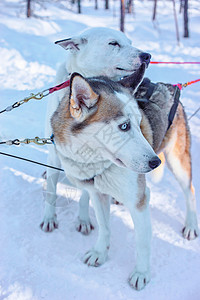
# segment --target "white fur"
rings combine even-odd
[[[137,49],[131,46],[131,41],[122,33],[118,31],[112,29],[106,28],[92,28],[84,32],[78,37],[73,38],[79,43],[79,47],[80,51],[72,50],[67,61],[66,66],[69,73],[77,72],[81,73],[83,76],[88,77],[88,76],[92,77],[96,76],[103,75],[113,78],[119,78],[119,77],[133,73],[141,64],[139,54],[142,52]],[[117,41],[121,47],[109,45],[109,42]],[[126,70],[126,71],[115,70],[117,66]],[[81,44],[81,39],[88,41]]]

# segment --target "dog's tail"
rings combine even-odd
[[[164,173],[165,157],[163,152],[162,152],[158,155],[161,161],[161,163],[159,167],[158,167],[149,174],[151,174],[151,178],[154,183],[156,183],[160,182],[162,178]]]

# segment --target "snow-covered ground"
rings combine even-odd
[[[127,279],[134,266],[134,231],[130,215],[124,206],[111,205],[111,247],[108,261],[99,268],[86,267],[81,260],[83,255],[94,243],[97,236],[97,228],[88,236],[83,236],[75,230],[79,193],[71,190],[67,193],[62,175],[58,188],[58,205],[57,212],[59,223],[59,229],[50,234],[43,233],[39,227],[43,212],[44,182],[41,176],[45,168],[36,165],[0,156],[0,209],[1,213],[0,222],[1,259],[0,268],[0,299],[18,300],[35,299],[61,300],[66,299],[130,299],[159,300],[200,300],[199,282],[200,278],[200,239],[189,241],[183,239],[180,232],[184,223],[185,205],[182,192],[171,173],[166,169],[161,183],[155,185],[149,177],[148,183],[151,188],[151,208],[153,232],[152,245],[152,281],[141,293],[129,288]],[[94,2],[85,0],[82,15],[77,15],[74,8],[64,9],[55,1],[43,1],[44,7],[36,7],[35,13],[37,18],[26,19],[17,0],[0,0],[0,110],[34,92],[47,88],[53,84],[57,64],[65,58],[65,51],[52,43],[56,40],[69,37],[88,27],[99,26],[106,26],[119,29],[119,18],[112,15],[118,14],[118,8],[113,9],[113,1],[109,11],[103,10],[104,1],[100,2],[101,8],[97,11],[93,10]],[[195,9],[199,3],[191,0],[190,19],[191,39],[182,39],[178,47],[176,43],[171,1],[158,1],[158,19],[154,25],[151,21],[152,1],[134,1],[135,16],[126,16],[126,33],[132,40],[135,46],[151,53],[153,61],[200,61],[200,12]],[[13,111],[0,115],[0,140],[31,137],[44,135],[44,121],[47,99],[40,102],[32,101]],[[181,66],[151,65],[146,74],[153,80],[173,83],[190,81],[200,78],[200,66],[190,65]],[[190,120],[192,139],[193,179],[196,192],[198,213],[200,209],[199,201],[200,193],[199,174],[200,170],[200,113]],[[2,146],[0,151],[46,162],[47,148],[31,145],[16,147]],[[198,83],[189,87],[182,92],[182,99],[189,117],[199,105],[200,84]],[[182,35],[182,16],[178,15],[181,37]],[[91,206],[92,221],[96,224],[94,213]]]

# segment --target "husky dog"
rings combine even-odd
[[[57,73],[56,84],[63,82],[69,78],[70,73],[77,72],[86,77],[99,76],[106,76],[115,80],[118,80],[122,77],[127,76],[134,72],[144,63],[148,66],[151,57],[150,54],[143,52],[131,46],[131,41],[121,32],[112,29],[104,28],[92,28],[84,32],[79,36],[55,42],[68,51],[67,61],[61,65]],[[59,172],[48,168],[47,173],[47,187],[44,218],[41,224],[42,231],[51,231],[58,226],[55,212],[56,202],[56,188]],[[79,219],[78,217],[77,229],[84,234],[88,234],[91,230],[93,228],[89,218],[88,211],[89,198],[88,194],[83,190],[80,200]],[[52,115],[55,111],[61,99],[66,93],[66,89],[55,93],[53,95],[48,103],[46,123],[46,135],[51,137],[52,131],[50,120]],[[55,147],[49,146],[48,164],[52,165],[59,168],[61,164],[54,148]]]
[[[86,253],[83,259],[88,266],[98,266],[104,263],[107,257],[110,243],[109,214],[109,195],[129,208],[134,224],[136,244],[136,265],[129,278],[130,285],[140,291],[150,280],[150,254],[151,226],[149,210],[149,190],[146,185],[145,174],[159,166],[161,161],[156,154],[163,151],[171,169],[179,181],[185,193],[187,204],[186,222],[182,234],[189,239],[195,238],[198,233],[194,192],[191,179],[190,137],[183,107],[179,103],[172,127],[168,123],[168,116],[174,103],[174,94],[177,88],[159,82],[154,89],[153,96],[148,103],[136,103],[144,96],[145,84],[140,85],[134,98],[134,92],[142,79],[145,69],[145,63],[132,75],[117,82],[112,81],[105,77],[99,77],[86,79],[76,72],[71,76],[70,88],[66,93],[52,117],[51,121],[57,153],[67,176],[73,186],[87,190],[91,197],[99,228],[99,232],[96,244],[91,250]]]
[[[161,162],[147,140],[152,138],[149,131],[145,138],[139,126],[148,126],[148,120],[132,96],[132,91],[136,89],[142,78],[146,67],[143,63],[140,68],[131,76],[118,82],[112,81],[105,77],[101,77],[86,79],[77,73],[72,74],[70,82],[70,89],[65,95],[51,118],[51,122],[57,154],[68,178],[73,186],[87,190],[91,198],[99,228],[98,238],[94,247],[84,255],[84,262],[90,266],[98,266],[104,263],[107,257],[110,244],[109,213],[109,196],[114,197],[117,201],[121,202],[129,208],[134,223],[136,243],[136,253],[137,259],[135,268],[129,279],[131,285],[140,291],[150,280],[150,268],[149,264],[150,256],[151,224],[149,210],[149,192],[145,182],[145,174],[159,166]]]

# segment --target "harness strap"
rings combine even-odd
[[[168,126],[167,130],[169,129],[174,119],[177,109],[179,102],[180,94],[180,90],[178,86],[175,87],[174,98],[174,102],[170,110],[168,117]]]

